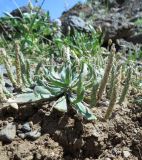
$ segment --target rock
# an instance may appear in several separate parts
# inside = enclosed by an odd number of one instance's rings
[[[79,30],[77,31],[89,32],[89,27],[88,27],[86,22],[82,19],[80,17],[74,16],[68,16],[70,17],[66,17],[62,22],[63,34],[65,34],[65,35],[69,32],[68,29],[70,26],[70,31],[71,35],[74,34],[74,29]]]
[[[27,136],[25,137],[32,140],[36,140],[37,139],[41,136],[41,132],[38,130],[34,130],[36,131],[32,131],[24,134]]]
[[[105,160],[112,160],[110,158],[106,158]]]
[[[56,27],[61,27],[62,25],[62,23],[60,19],[56,19],[52,22],[54,23],[58,26]]]
[[[131,42],[129,42],[123,39],[119,39],[118,41],[117,39],[116,46],[117,47],[118,47],[120,52],[124,54],[129,53],[129,54],[134,53],[136,52],[134,51],[139,52],[140,52],[141,48],[140,44],[135,45]]]
[[[121,14],[117,13],[110,13],[109,15],[105,15],[101,17],[99,14],[95,20],[94,18],[93,24],[92,24],[94,28],[97,28],[99,26],[101,27],[104,33],[104,42],[108,42],[109,39],[113,39],[111,40],[116,41],[118,39],[124,38],[128,38],[132,36],[133,34],[134,36],[134,31],[135,25],[127,20],[126,17]]]
[[[36,160],[41,160],[42,158],[41,154],[36,152],[35,155]]]
[[[128,38],[127,40],[133,43],[134,44],[142,44],[142,33],[141,33],[134,35]]]
[[[123,151],[123,155],[126,159],[127,158],[131,155],[129,151]]]
[[[23,139],[27,138],[25,137],[27,136],[23,133],[19,133],[18,136]]]
[[[89,17],[92,12],[93,14],[93,8],[90,6],[86,4],[82,4],[80,3],[78,4],[77,4],[73,7],[67,11],[65,13],[64,11],[61,17],[60,16],[61,21],[64,21],[65,18],[71,16],[69,15],[80,17],[81,14],[83,14],[87,17],[88,16]],[[96,3],[96,1],[92,1],[92,3],[95,3],[95,7],[97,3],[101,4],[97,1]]]
[[[14,117],[8,117],[7,120],[9,123],[13,122],[14,121]]]
[[[27,138],[28,139],[35,140],[41,136],[41,132],[38,130],[40,129],[32,131],[32,129],[30,123],[31,122],[28,122],[26,123],[23,125],[22,124],[22,128],[21,126],[17,131],[18,136],[23,139]]]
[[[28,13],[30,14],[32,11],[32,13],[36,13],[38,10],[38,8],[32,8],[28,6],[23,6],[14,10],[10,13],[12,16],[22,18],[23,16],[23,14]],[[42,10],[40,10],[38,15],[41,15],[39,16],[44,15],[44,11]]]
[[[22,131],[25,132],[30,132],[31,130],[31,128],[29,122],[28,122],[24,124],[23,124],[21,128]]]
[[[16,125],[12,123],[8,123],[7,126],[0,131],[0,140],[4,142],[8,142],[6,143],[12,142],[13,138],[14,139],[16,135]]]

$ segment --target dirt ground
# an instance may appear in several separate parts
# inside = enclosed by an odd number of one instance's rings
[[[5,143],[0,142],[0,160],[141,160],[142,158],[142,107],[135,104],[128,104],[124,106],[120,106],[116,105],[113,114],[111,118],[108,122],[104,122],[100,119],[95,122],[88,122],[84,120],[78,119],[75,115],[74,117],[70,117],[66,114],[61,113],[54,109],[51,111],[52,106],[52,102],[42,104],[24,105],[20,106],[20,110],[16,112],[10,108],[0,110],[0,127],[7,123],[15,123],[18,129],[19,126],[26,122],[32,122],[32,129],[38,129],[41,131],[41,135],[38,139],[33,141],[29,139],[24,139],[20,138],[17,134],[15,139],[10,143],[3,144]],[[102,103],[99,107],[93,109],[93,112],[99,117],[103,117],[104,114],[108,106]]]

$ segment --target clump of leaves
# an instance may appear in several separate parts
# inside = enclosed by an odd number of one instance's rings
[[[90,26],[90,33],[81,33],[75,30],[74,32],[74,36],[72,37],[67,37],[64,39],[64,43],[69,46],[78,57],[85,56],[91,56],[93,57],[97,55],[100,50],[100,47],[102,42],[101,42],[102,40],[101,33],[100,33],[95,30]]]
[[[53,66],[50,70],[48,68],[44,68],[44,70],[45,74],[43,75],[42,80],[40,79],[38,79],[38,84],[42,86],[40,87],[45,90],[45,89],[54,96],[60,96],[60,99],[56,101],[53,107],[61,111],[67,112],[70,113],[73,108],[74,111],[74,109],[80,114],[88,120],[92,120],[96,119],[96,118],[88,107],[84,105],[83,101],[85,92],[85,83],[83,75],[84,69],[84,64],[82,64],[80,70],[78,71],[79,68],[77,67],[75,63],[70,63],[66,62],[61,68],[60,71],[56,70]],[[35,93],[39,95],[40,94],[42,93],[42,89],[41,91],[35,87]]]
[[[22,13],[22,17],[15,17],[8,13],[5,13],[6,15],[0,19],[0,28],[1,26],[3,31],[4,37],[10,42],[8,43],[13,43],[13,39],[21,41],[20,42],[21,48],[24,53],[31,54],[35,52],[41,54],[41,49],[40,44],[41,46],[42,42],[48,42],[51,37],[54,37],[54,33],[56,29],[56,25],[50,22],[49,12],[45,13],[39,14],[40,9],[33,13],[31,9],[31,13]],[[4,29],[7,27],[8,27],[8,29]]]

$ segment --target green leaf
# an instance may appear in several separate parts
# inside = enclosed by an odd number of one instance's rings
[[[61,76],[61,80],[64,82],[65,82],[66,76],[66,70],[65,65],[62,69],[61,74],[60,72]]]
[[[26,61],[26,78],[29,84],[32,84],[33,83],[31,77],[30,63],[28,59]]]
[[[43,86],[37,86],[34,88],[34,92],[37,96],[38,95],[50,94],[51,95],[50,91]]]
[[[51,94],[56,96],[57,95],[58,95],[64,92],[63,88],[53,86],[49,85],[46,85],[45,88],[48,89]]]
[[[52,73],[46,69],[44,69],[44,70],[46,74],[45,76],[44,74],[44,78],[48,81],[53,85],[57,86],[58,87],[65,87],[66,86],[64,82],[63,82],[59,79],[56,78],[57,75],[50,74]]]
[[[80,102],[76,104],[73,104],[73,105],[76,110],[78,114],[80,114],[86,119],[90,121],[91,120],[97,120],[96,116],[95,116],[91,110],[81,102]]]
[[[67,64],[66,69],[66,75],[65,82],[69,87],[69,85],[71,81],[71,73],[70,64]]]
[[[22,88],[22,92],[25,93],[32,93],[33,91],[33,89],[29,88]]]
[[[84,88],[83,84],[82,75],[80,75],[77,88],[77,98],[72,102],[75,104],[82,101],[84,97],[85,88]]]
[[[48,94],[44,95],[44,98],[39,95],[38,96],[33,93],[25,93],[17,95],[12,99],[10,97],[10,100],[9,98],[7,102],[10,103],[17,103],[21,104],[24,103],[35,102],[42,99],[47,98],[51,98],[51,95]]]
[[[59,80],[60,78],[60,76],[58,72],[56,72],[54,67],[52,67],[51,70],[48,71],[48,74],[52,75],[50,76],[52,77],[56,80]]]
[[[77,104],[73,103],[74,99],[75,98],[70,97],[71,104],[77,112],[78,114],[82,116],[86,119],[90,121],[91,120],[96,120],[97,118],[96,117],[90,109],[81,102],[75,103]]]
[[[8,12],[4,12],[5,15],[11,18],[15,18]]]
[[[60,98],[53,104],[53,106],[54,108],[62,112],[67,112],[67,104],[66,97],[64,96]]]
[[[40,69],[42,65],[42,61],[38,63],[36,67],[34,75],[37,75],[39,70]]]
[[[47,77],[50,79],[50,84],[51,84],[58,87],[64,87],[62,88],[66,87],[66,84],[62,82],[59,80],[55,80],[50,77],[51,78]]]

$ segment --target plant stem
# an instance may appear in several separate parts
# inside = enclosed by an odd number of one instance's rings
[[[110,56],[109,54],[108,60],[105,71],[104,75],[102,79],[98,93],[97,100],[99,101],[101,99],[105,88],[109,77],[109,74],[111,70],[113,63],[113,59],[115,51],[115,47],[113,44],[111,51]]]
[[[111,115],[116,102],[117,96],[117,90],[116,92],[117,88],[117,83],[115,83],[111,94],[109,106],[105,115],[105,120],[107,120],[110,116]]]
[[[129,88],[131,77],[131,72],[132,74],[131,68],[129,68],[127,74],[127,76],[125,82],[124,88],[123,88],[121,96],[118,103],[121,105],[125,99],[127,93]]]

